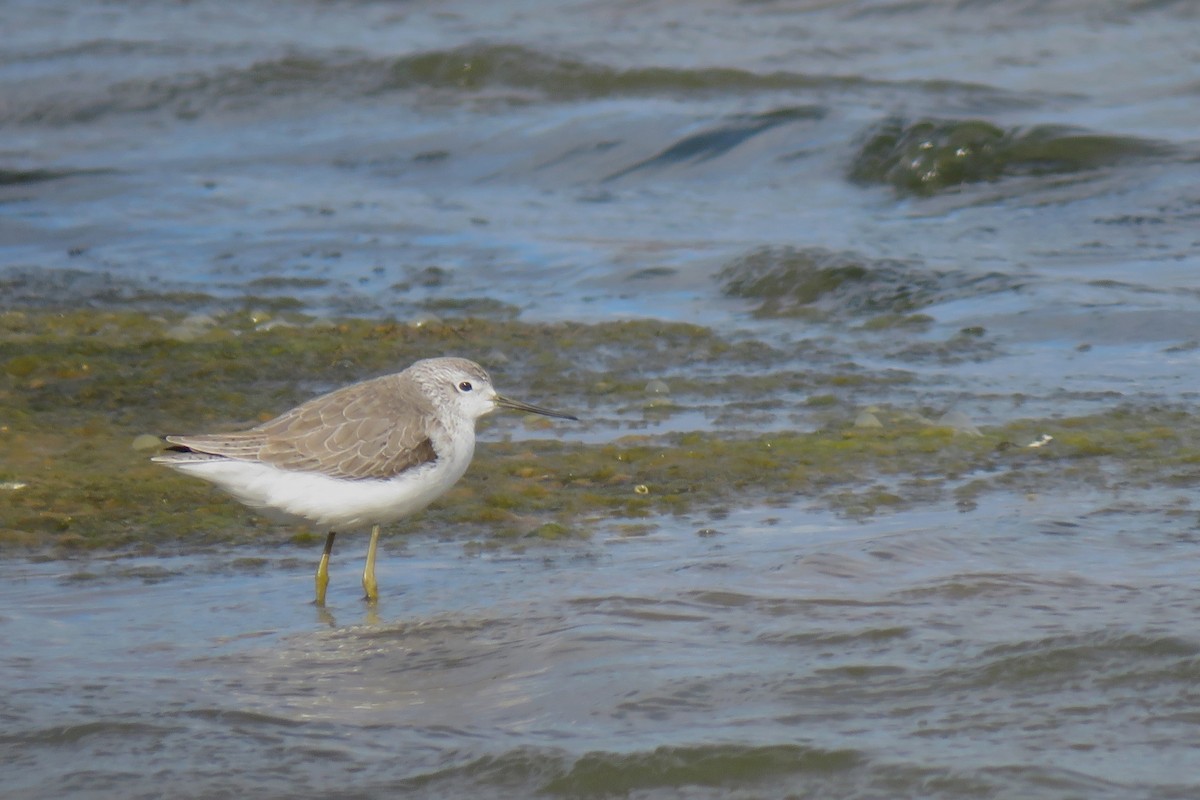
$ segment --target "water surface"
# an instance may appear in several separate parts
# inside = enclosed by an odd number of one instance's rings
[[[4,567],[5,672],[23,688],[4,700],[8,797],[153,795],[168,781],[181,796],[411,793],[418,797],[645,794],[687,789],[688,796],[822,795],[875,796],[882,792],[941,797],[1018,793],[1033,797],[1186,797],[1192,792],[1195,715],[1189,711],[1199,650],[1191,621],[1200,609],[1195,538],[1168,521],[1105,513],[1101,497],[985,503],[986,526],[948,509],[854,526],[814,513],[801,525],[758,511],[739,512],[704,530],[679,520],[649,537],[613,535],[584,544],[474,557],[453,542],[388,543],[377,610],[356,599],[362,541],[338,554],[327,612],[295,601],[309,591],[312,565],[276,551],[14,565]]]

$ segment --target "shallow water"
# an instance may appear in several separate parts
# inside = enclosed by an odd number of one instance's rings
[[[650,536],[612,536],[517,554],[469,555],[458,542],[387,541],[377,610],[357,600],[361,540],[337,554],[328,611],[306,605],[313,565],[278,551],[220,552],[170,558],[4,564],[2,574],[6,796],[154,796],[168,784],[177,796],[372,796],[391,791],[426,797],[562,795],[709,796],[868,796],[1189,797],[1195,789],[1196,714],[1191,707],[1200,655],[1193,622],[1200,610],[1199,553],[1190,522],[1105,510],[1106,497],[996,499],[972,516],[938,509],[858,525],[789,509],[740,511],[712,524],[675,519]]]
[[[74,4],[19,0],[0,9],[0,309],[91,307],[213,314],[244,308],[415,321],[479,314],[568,322],[648,317],[697,323],[786,354],[757,365],[713,365],[733,382],[763,370],[904,372],[911,380],[868,382],[833,399],[933,414],[958,410],[974,425],[1191,406],[1199,338],[1200,162],[1195,3],[1124,0],[1042,2],[548,3],[223,2]],[[212,550],[184,541],[179,555],[0,560],[0,758],[4,797],[242,796],[589,797],[1195,797],[1200,739],[1197,525],[1186,462],[1173,489],[1116,481],[1105,495],[1057,484],[1039,496],[990,493],[965,513],[930,503],[853,522],[797,500],[785,508],[733,503],[723,515],[656,518],[645,536],[617,522],[585,522],[591,539],[495,550],[427,536],[388,540],[377,611],[356,600],[362,540],[339,541],[328,614],[309,606],[313,552],[298,548]],[[562,434],[592,444],[626,435],[695,430],[733,436],[822,425],[802,396],[751,398],[731,387],[728,396],[683,397],[681,412],[658,416],[587,397],[529,397],[595,411],[588,428]],[[806,305],[803,292],[736,293],[725,271],[758,257],[779,281],[795,261],[862,269]],[[672,367],[623,343],[620,358],[677,387],[699,367],[682,352]],[[504,376],[505,353],[473,354]]]

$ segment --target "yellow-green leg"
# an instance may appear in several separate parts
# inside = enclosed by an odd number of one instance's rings
[[[362,582],[366,600],[373,603],[378,600],[378,590],[375,571],[376,554],[381,525],[375,524],[372,529],[366,562],[364,569]]]
[[[323,553],[319,563],[315,578],[316,597],[314,602],[318,606],[324,606],[325,602],[326,590],[329,582],[328,567],[336,532],[330,531],[328,534]]]

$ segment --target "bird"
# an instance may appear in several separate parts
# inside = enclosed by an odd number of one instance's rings
[[[465,472],[475,454],[475,421],[497,409],[506,409],[577,421],[576,417],[498,395],[487,372],[475,362],[454,356],[419,360],[402,371],[351,384],[312,399],[250,429],[227,433],[162,436],[168,446],[150,460],[216,485],[250,508],[276,511],[309,522],[328,532],[315,577],[316,605],[323,608],[329,581],[328,568],[337,530],[372,525],[362,583],[368,603],[378,602],[375,562],[381,526],[417,513],[451,488]]]

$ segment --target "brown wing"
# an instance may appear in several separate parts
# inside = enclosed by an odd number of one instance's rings
[[[398,374],[358,383],[312,400],[248,431],[225,434],[165,437],[169,443],[197,452],[241,460],[259,461],[289,470],[323,473],[332,477],[352,479],[389,478],[437,458],[429,433],[430,426],[437,424],[433,408],[412,381]]]

